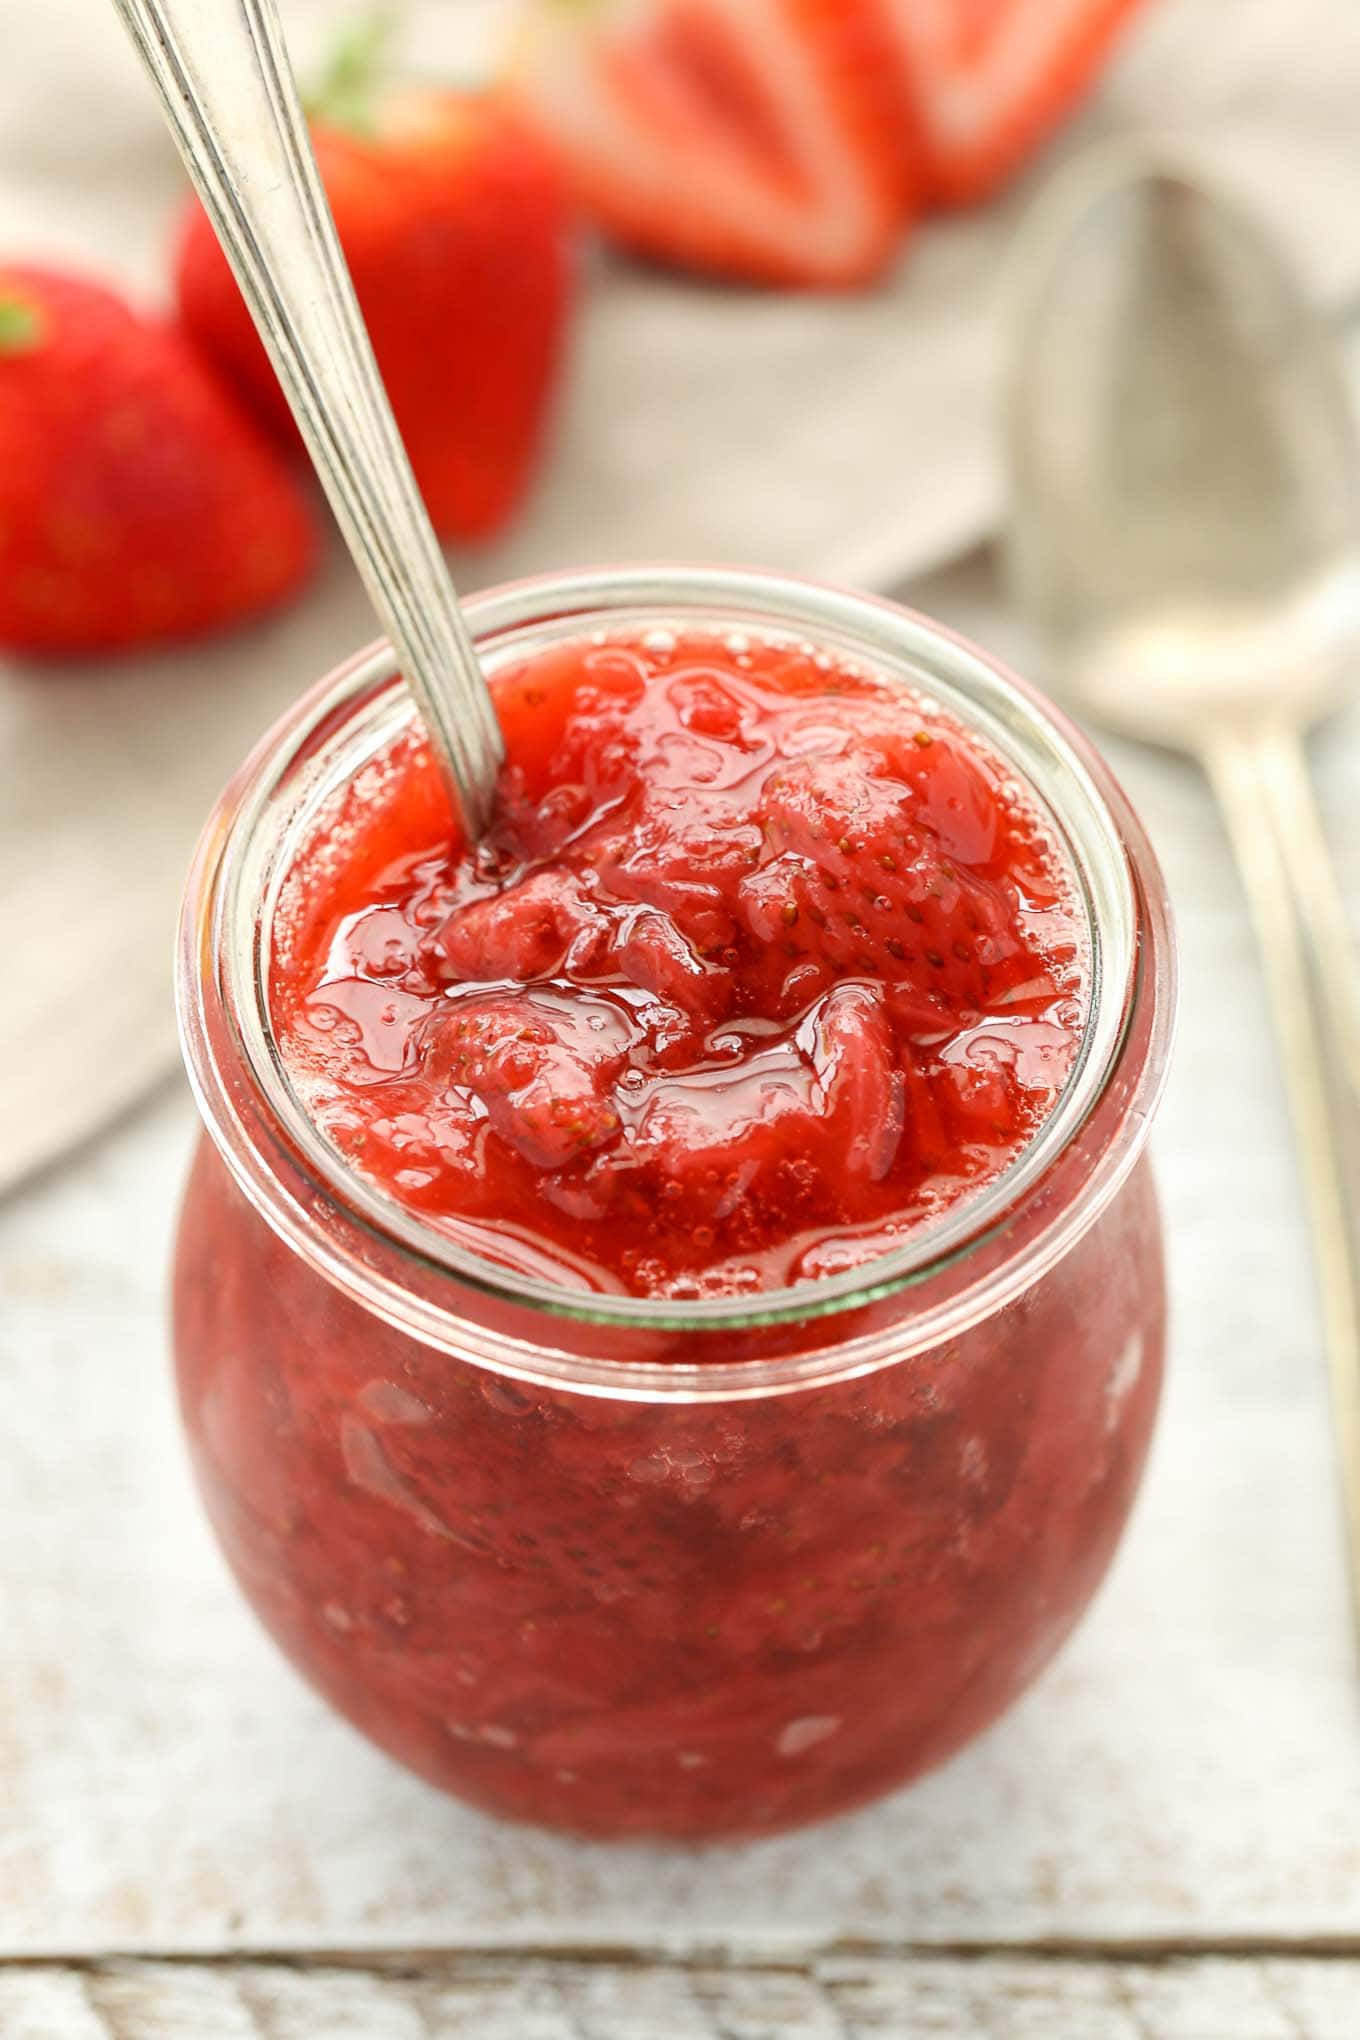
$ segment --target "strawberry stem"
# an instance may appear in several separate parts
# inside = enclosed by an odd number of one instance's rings
[[[377,101],[386,70],[385,61],[397,26],[392,12],[381,8],[354,21],[338,40],[315,88],[306,97],[306,113],[321,124],[370,138],[376,130]]]
[[[43,337],[43,322],[39,308],[25,298],[12,295],[0,295],[0,355],[20,353],[36,347]]]

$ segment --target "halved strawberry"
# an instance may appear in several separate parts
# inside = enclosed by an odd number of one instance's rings
[[[901,87],[902,127],[911,161],[922,164],[928,199],[955,206],[983,200],[1044,142],[1092,83],[1136,0],[866,0],[877,9],[895,51]]]
[[[865,283],[883,270],[898,243],[909,208],[887,126],[882,26],[859,2],[842,0],[536,0],[518,52],[513,87],[521,109],[558,151],[583,208],[614,238],[657,260],[764,283],[841,288]]]

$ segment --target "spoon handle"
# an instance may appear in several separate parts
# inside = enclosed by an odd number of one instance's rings
[[[325,197],[273,0],[114,0],[161,99],[172,134],[230,261],[374,606],[396,648],[464,826],[475,837],[487,821],[503,747],[491,700],[445,564],[389,406]]]
[[[1268,731],[1258,745],[1262,781],[1272,809],[1276,831],[1306,938],[1311,968],[1326,1004],[1332,1031],[1356,1108],[1360,1111],[1360,963],[1319,812],[1302,738],[1291,728]]]
[[[1206,749],[1205,761],[1230,832],[1264,957],[1310,1205],[1343,1490],[1354,1614],[1360,1627],[1360,1182],[1353,1177],[1351,1144],[1360,1130],[1360,1090],[1356,1083],[1357,1012],[1347,974],[1350,945],[1298,738],[1289,729],[1271,729],[1219,735]]]

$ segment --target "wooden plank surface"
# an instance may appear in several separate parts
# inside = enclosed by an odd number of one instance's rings
[[[1360,1936],[1360,1687],[1349,1625],[1316,1311],[1283,1106],[1249,932],[1205,790],[1188,768],[1124,750],[1117,760],[1164,853],[1179,906],[1187,989],[1179,1061],[1157,1141],[1176,1302],[1171,1382],[1146,1491],[1110,1586],[1061,1662],[993,1735],[913,1792],[830,1828],[749,1849],[708,1853],[591,1848],[485,1821],[441,1799],[370,1751],[299,1685],[239,1605],[191,1495],[168,1388],[162,1277],[193,1113],[179,1089],[0,1213],[0,1369],[5,1429],[0,1568],[0,1953],[18,1957],[530,1946],[801,1954],[831,1942],[926,1943]],[[1360,718],[1329,732],[1317,759],[1350,900],[1360,907],[1360,833],[1353,826]],[[926,599],[966,624],[979,619],[967,579],[939,584]]]
[[[703,2040],[1090,2040],[1097,2032],[1105,2040],[1355,2040],[1360,2003],[1360,1961],[1262,1957],[1090,1962],[1021,1957],[896,1959],[847,1956],[795,1968],[463,1958],[382,1970],[259,1962],[208,1965],[127,1961],[0,1972],[0,2031],[9,2040],[319,2040]]]

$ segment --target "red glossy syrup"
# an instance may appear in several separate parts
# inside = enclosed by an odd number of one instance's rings
[[[285,1058],[311,1113],[354,1166],[436,1227],[495,1260],[581,1287],[683,1298],[765,1289],[854,1266],[998,1177],[1037,1128],[1068,1075],[1085,1006],[1084,957],[1071,877],[1036,808],[974,737],[898,684],[784,638],[654,630],[557,644],[499,672],[494,689],[509,751],[494,828],[473,850],[456,840],[427,753],[412,737],[377,762],[327,818],[288,885],[275,941],[273,1011]]]

